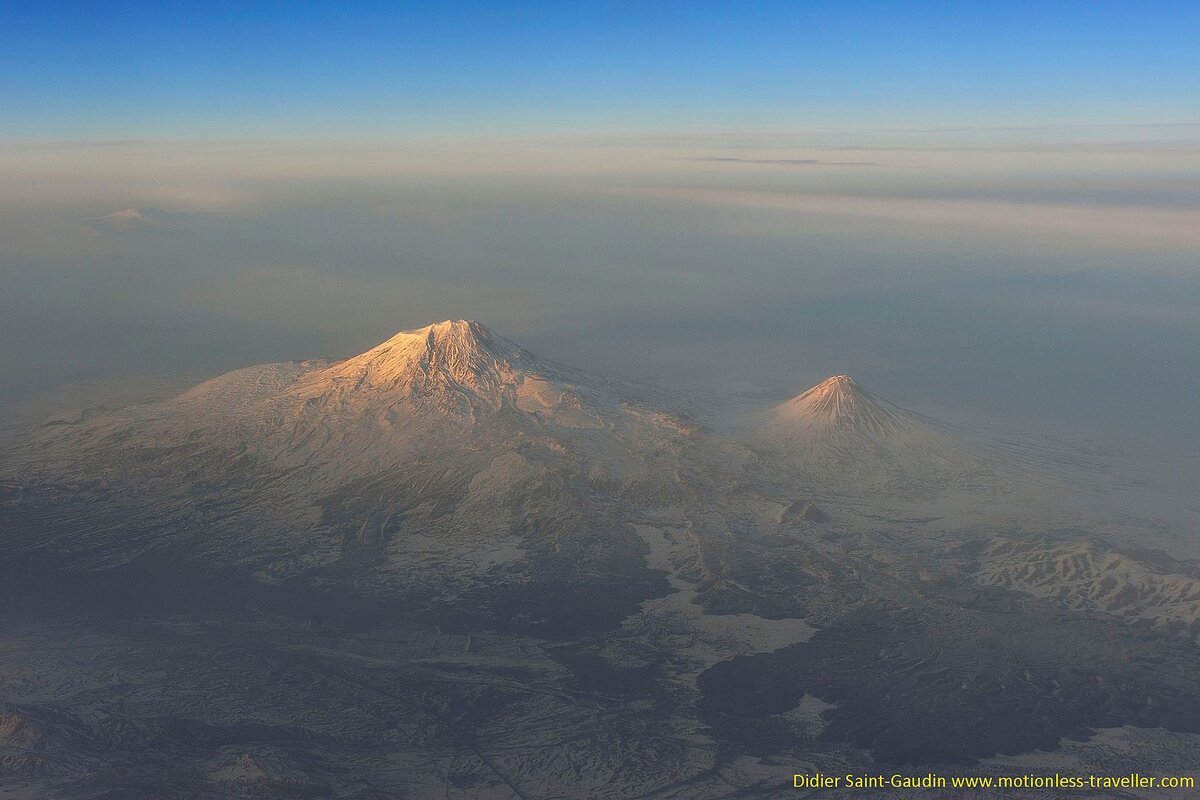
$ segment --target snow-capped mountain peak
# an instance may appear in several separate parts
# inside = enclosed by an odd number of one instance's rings
[[[776,407],[772,413],[776,421],[783,424],[815,431],[847,430],[867,434],[879,434],[894,430],[905,425],[905,412],[885,401],[876,398],[860,386],[850,376],[842,374],[831,377]]]
[[[994,472],[965,440],[934,423],[868,392],[847,375],[835,375],[770,410],[759,433],[794,458],[797,469],[808,474],[812,480],[826,484],[829,491],[871,492],[913,498],[932,497],[951,487],[966,486],[974,489],[997,484]]]
[[[114,232],[127,232],[154,228],[163,225],[166,213],[151,209],[143,209],[130,207],[96,217],[89,218],[90,225],[97,228]]]
[[[555,370],[513,342],[470,320],[448,320],[420,328],[402,331],[365,352],[312,374],[304,382],[301,394],[308,397],[354,399],[371,404],[392,404],[404,402],[421,406],[431,405],[445,410],[498,409],[512,399],[516,390],[530,379],[552,380]]]
[[[100,219],[105,219],[113,221],[133,224],[142,223],[151,223],[155,222],[149,214],[144,213],[139,209],[131,207],[105,215]]]
[[[514,343],[497,335],[481,324],[470,320],[447,320],[417,329],[402,331],[379,345],[339,365],[339,371],[360,372],[374,378],[386,380],[403,375],[415,369],[428,377],[439,376],[471,386],[495,371],[530,365],[535,359]]]

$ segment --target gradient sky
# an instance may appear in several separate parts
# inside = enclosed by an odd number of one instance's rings
[[[664,129],[742,129],[874,126],[1163,124],[1200,121],[1200,5],[1195,2],[764,2],[659,2],[433,3],[409,2],[5,3],[0,19],[0,136],[12,139],[61,139],[247,136],[472,134],[485,125],[492,134]]]

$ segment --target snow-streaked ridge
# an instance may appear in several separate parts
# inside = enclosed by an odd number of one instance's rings
[[[821,432],[839,430],[854,431],[867,435],[877,435],[895,431],[907,425],[912,415],[885,401],[879,400],[861,387],[849,375],[835,375],[776,407],[772,415],[778,423],[810,431]]]
[[[527,379],[552,379],[555,369],[539,360],[513,342],[494,333],[480,323],[469,320],[448,320],[421,328],[403,331],[368,351],[308,376],[297,389],[302,397],[356,399],[363,402],[388,404],[406,402],[452,410],[458,406],[497,409],[514,398]]]

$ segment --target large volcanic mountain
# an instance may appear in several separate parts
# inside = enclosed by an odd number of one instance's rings
[[[616,503],[656,502],[681,493],[677,459],[702,433],[690,420],[628,399],[629,387],[549,364],[475,322],[459,320],[403,332],[352,359],[259,365],[214,378],[167,401],[46,425],[13,457],[7,477],[20,488],[25,523],[54,515],[54,525],[26,524],[21,536],[0,542],[10,556],[95,571],[154,561],[187,565],[201,558],[269,583],[322,580],[378,594],[409,593],[414,585],[438,587],[421,602],[449,602],[504,572],[504,582],[529,594],[567,592],[599,582],[612,582],[609,613],[623,614],[620,597],[643,591],[649,575],[632,545],[638,541]],[[544,575],[542,550],[552,555],[562,574]],[[548,603],[534,614],[547,619],[569,605]]]
[[[404,331],[361,354],[342,361],[313,361],[263,365],[237,370],[205,382],[169,400],[100,416],[85,415],[44,426],[26,453],[30,470],[51,470],[96,457],[100,462],[135,451],[149,461],[181,448],[197,465],[223,457],[286,473],[288,480],[321,486],[395,467],[421,449],[451,451],[478,446],[474,437],[532,436],[534,441],[571,429],[635,422],[638,417],[620,395],[625,387],[545,362],[475,322],[459,320]]]

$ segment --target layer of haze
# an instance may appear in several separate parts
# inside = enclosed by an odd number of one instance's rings
[[[424,145],[401,143],[146,142],[31,144],[6,149],[0,164],[0,280],[0,390],[9,403],[72,383],[150,376],[200,376],[255,362],[354,353],[401,329],[455,316],[479,319],[549,358],[623,377],[778,397],[835,372],[847,372],[896,400],[1051,429],[1062,420],[1195,436],[1200,392],[1200,179],[1194,126],[1111,129],[847,133],[839,145],[796,134],[551,138]]]

